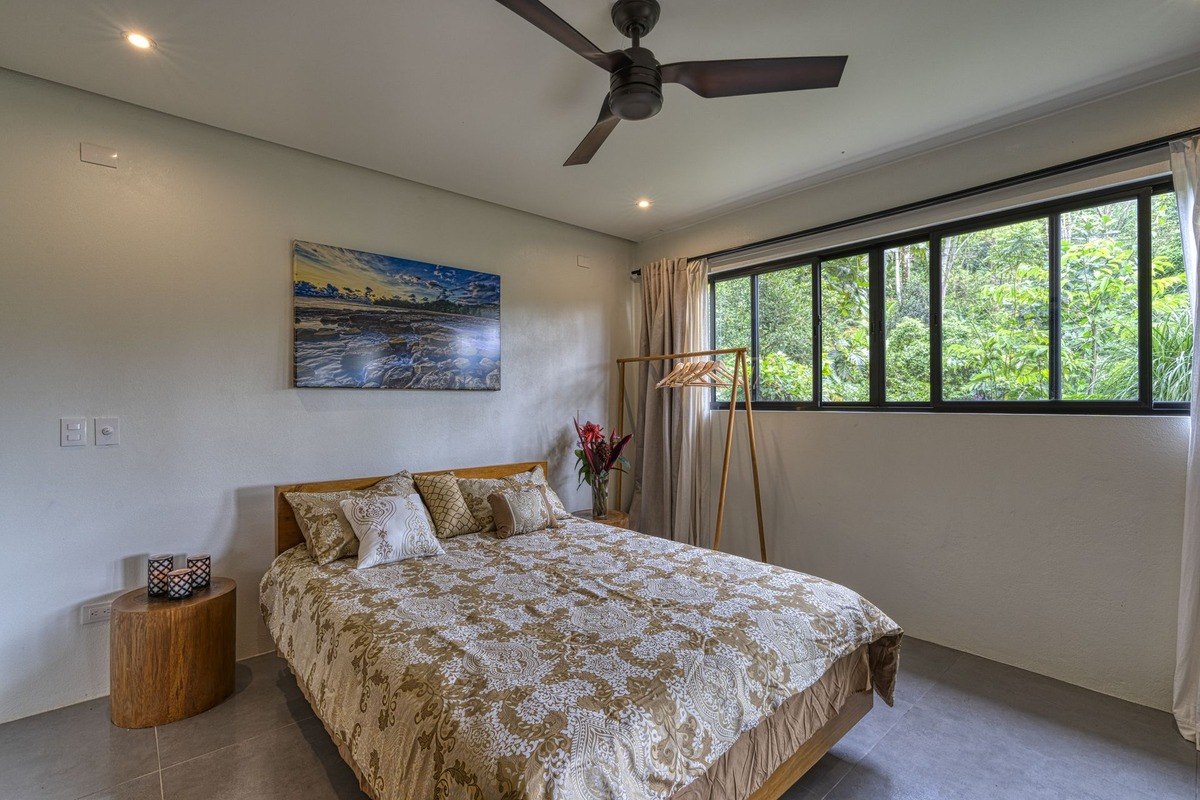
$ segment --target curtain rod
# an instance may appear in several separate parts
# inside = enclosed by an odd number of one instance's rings
[[[1141,154],[1168,145],[1172,140],[1200,135],[1200,126],[1094,155],[1031,171],[1009,178],[1002,179],[869,213],[833,223],[829,223],[735,247],[711,252],[703,255],[690,256],[688,260],[726,256],[749,250],[837,230],[971,197],[1135,155]],[[642,269],[636,269],[630,273],[639,277]]]

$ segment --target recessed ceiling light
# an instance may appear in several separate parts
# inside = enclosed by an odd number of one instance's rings
[[[641,209],[647,209],[651,207],[652,203],[649,199],[644,198],[640,199],[636,202],[636,206]]]
[[[147,36],[138,32],[131,31],[125,33],[126,40],[133,46],[139,49],[147,50],[152,49],[155,45],[154,40]]]

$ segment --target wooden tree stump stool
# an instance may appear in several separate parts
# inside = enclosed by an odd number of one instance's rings
[[[145,587],[119,596],[112,604],[110,650],[110,716],[113,724],[125,728],[145,728],[175,721],[206,711],[230,696],[234,689],[235,659],[236,584],[232,579],[213,577],[211,586],[182,601],[148,597]]]

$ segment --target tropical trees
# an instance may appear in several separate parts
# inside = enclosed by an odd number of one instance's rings
[[[935,285],[942,307],[942,395],[945,400],[1045,400],[1050,398],[1051,334],[1050,247],[1058,246],[1058,311],[1061,336],[1057,343],[1062,400],[1132,400],[1138,398],[1138,201],[1128,199],[940,238],[941,272]],[[868,401],[871,353],[869,256],[857,254],[714,283],[717,347],[748,345],[751,339],[751,283],[757,280],[759,400],[813,401],[813,276],[820,275],[821,395],[822,402]],[[929,402],[930,262],[928,241],[883,249],[885,394],[888,402]],[[1151,197],[1152,386],[1155,401],[1181,401],[1189,399],[1192,331],[1174,194],[1164,193]]]

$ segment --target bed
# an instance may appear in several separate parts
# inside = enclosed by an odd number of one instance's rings
[[[379,477],[277,486],[276,558],[260,584],[262,613],[277,647],[342,755],[372,800],[611,800],[775,800],[872,708],[872,691],[891,704],[902,633],[892,620],[853,591],[824,580],[781,568],[574,518],[562,527],[499,540],[484,532],[442,541],[446,554],[356,571],[352,558],[319,567],[308,553],[284,492],[365,489]],[[500,477],[530,470],[544,461],[452,470],[458,477]]]

